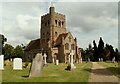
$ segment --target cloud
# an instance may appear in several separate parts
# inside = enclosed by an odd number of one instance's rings
[[[111,28],[111,26],[112,26],[116,27],[117,23],[117,3],[94,3],[96,2],[90,3],[85,3],[81,2],[75,3],[65,2],[67,3],[63,2],[65,3],[59,3],[55,6],[57,6],[56,8],[57,10],[62,12],[66,15],[67,19],[67,25],[68,29],[70,27],[78,27],[82,28],[82,30],[86,32],[91,31],[98,28],[99,27],[103,28],[106,27],[106,26]],[[64,7],[64,11],[62,8],[62,7]],[[60,7],[61,5],[61,8],[58,8]]]
[[[54,5],[57,13],[58,12],[66,15],[67,29],[68,31],[72,32],[73,36],[78,38],[78,43],[79,47],[81,47],[86,48],[90,42],[91,44],[93,40],[94,40],[98,41],[100,36],[102,36],[106,43],[108,43],[113,44],[116,48],[117,46],[117,40],[118,34],[117,30],[118,26],[118,19],[117,21],[118,15],[117,11],[118,3],[108,2],[104,3],[104,2],[99,3],[95,2],[90,3],[88,2],[82,3],[84,2],[59,2],[59,0],[58,1],[54,3]],[[35,2],[23,2],[19,3],[15,2],[14,3],[10,2],[12,3],[3,3],[3,13],[2,17],[3,25],[3,32],[8,39],[8,42],[14,45],[21,44],[21,43],[26,44],[31,40],[34,39],[39,38],[40,34],[40,27],[39,29],[40,24],[39,22],[40,16],[45,14],[48,13],[49,6],[49,2],[39,2],[41,3]]]

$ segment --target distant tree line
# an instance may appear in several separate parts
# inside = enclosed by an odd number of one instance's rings
[[[100,37],[99,43],[97,47],[97,45],[94,39],[93,42],[93,48],[90,43],[88,47],[86,50],[81,49],[82,56],[83,60],[87,60],[87,62],[89,58],[91,61],[99,61],[99,58],[102,58],[104,62],[105,61],[112,61],[115,57],[115,61],[118,61],[116,62],[120,61],[120,53],[117,48],[115,50],[112,45],[106,44],[105,45],[102,39],[102,37]]]
[[[17,45],[15,48],[11,45],[9,44],[5,44],[3,48],[3,53],[5,57],[5,61],[7,59],[11,60],[9,59],[13,58],[11,59],[16,58],[23,58],[24,54],[24,53],[23,49],[21,45]]]
[[[5,38],[5,36],[0,34],[0,38],[1,42],[0,46],[1,50],[0,48],[1,52],[0,54],[4,54],[5,61],[7,59],[11,60],[9,59],[14,58],[23,58],[24,54],[23,48],[24,49],[25,48],[23,44],[19,45],[18,44],[15,48],[10,44],[5,44],[6,40],[7,42],[7,38]]]

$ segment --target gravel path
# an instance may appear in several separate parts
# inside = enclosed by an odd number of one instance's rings
[[[93,62],[93,65],[90,78],[89,79],[89,84],[92,84],[90,83],[97,84],[102,84],[100,83],[104,84],[120,84],[120,83],[118,83],[118,78],[115,76],[109,71],[107,69],[96,62]],[[93,82],[94,82],[95,83],[93,83]]]

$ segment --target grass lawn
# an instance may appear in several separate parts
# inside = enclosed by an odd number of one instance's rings
[[[65,69],[67,66],[67,64],[62,64],[62,63],[58,65],[50,64],[48,64],[48,66],[43,68],[43,73],[41,77],[30,78],[26,77],[29,75],[29,68],[24,68],[22,69],[24,70],[18,71],[13,70],[11,66],[5,66],[5,70],[2,71],[2,81],[5,82],[88,82],[89,76],[90,74],[91,73],[83,69],[91,69],[92,65],[92,63],[88,63],[82,62],[84,63],[75,64],[76,67],[78,67],[74,70],[70,71],[66,71]]]
[[[100,64],[106,67],[107,67],[108,71],[109,70],[115,75],[120,78],[120,66],[118,69],[118,63],[116,61],[115,63],[109,62],[98,62],[98,64]]]

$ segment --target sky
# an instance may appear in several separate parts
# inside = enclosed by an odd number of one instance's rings
[[[118,2],[94,2],[96,1],[88,2],[77,2],[79,1],[72,2],[68,1],[64,2],[62,2],[59,0],[54,0],[53,3],[56,12],[66,15],[67,29],[67,31],[72,33],[73,37],[76,37],[78,42],[77,41],[78,46],[85,49],[87,48],[89,44],[92,44],[93,46],[93,40],[95,40],[97,44],[98,44],[100,36],[101,37],[102,37],[105,44],[107,43],[108,44],[113,45],[114,48],[118,48]],[[40,37],[40,17],[45,14],[49,12],[50,2],[49,0],[39,2],[36,0],[34,0],[37,2],[32,2],[26,0],[26,2],[24,1],[18,2],[14,0],[12,1],[14,2],[8,2],[7,0],[0,3],[0,8],[3,10],[0,10],[0,19],[1,17],[0,24],[0,33],[4,35],[7,39],[7,43],[9,43],[13,45],[14,47],[17,45],[23,44],[25,45],[29,43],[32,40],[36,39]]]

